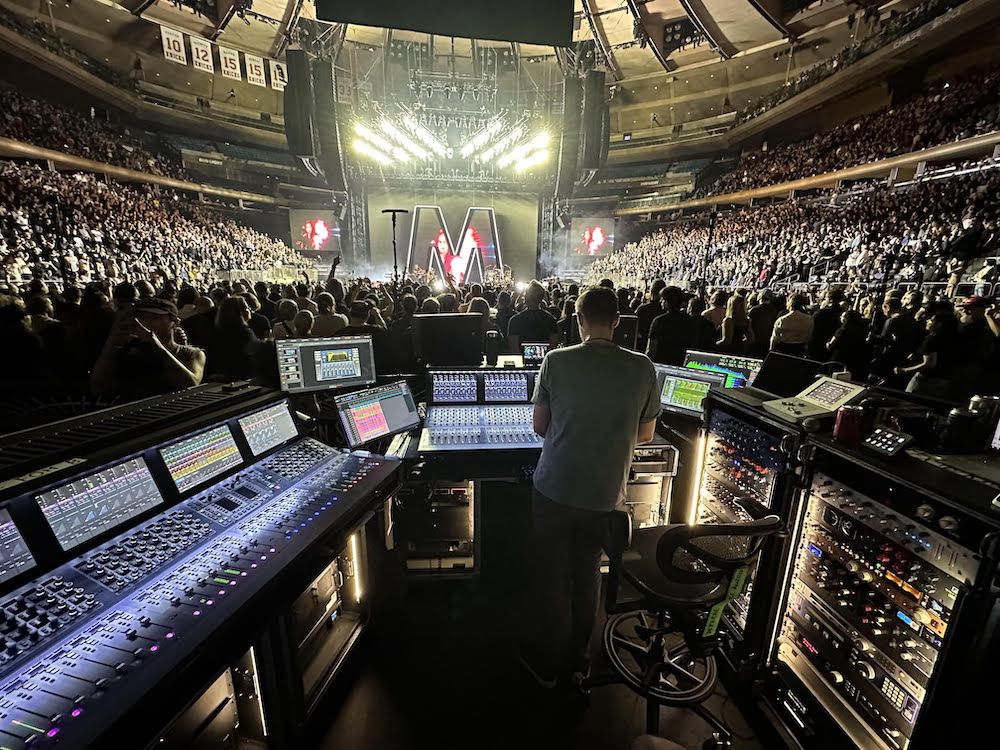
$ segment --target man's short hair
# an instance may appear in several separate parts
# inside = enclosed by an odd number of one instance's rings
[[[600,281],[599,284],[600,287],[611,289],[614,289],[614,283],[611,279],[605,278]]]
[[[675,286],[665,286],[660,292],[660,297],[665,307],[671,311],[677,311],[682,309],[684,302],[684,294],[683,290]]]
[[[576,301],[576,312],[590,324],[611,325],[618,315],[618,297],[612,289],[602,286],[588,288]]]

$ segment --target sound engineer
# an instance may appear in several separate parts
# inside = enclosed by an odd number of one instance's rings
[[[542,687],[554,687],[559,680],[589,672],[589,646],[597,612],[600,584],[599,563],[608,514],[622,502],[635,445],[651,441],[660,407],[654,369],[648,357],[619,347],[613,341],[613,332],[619,321],[617,298],[613,290],[598,286],[585,291],[575,304],[583,343],[549,352],[542,364],[533,398],[535,431],[545,439],[535,474],[532,510],[535,541],[535,609],[526,620],[538,628],[522,643],[521,662]]]

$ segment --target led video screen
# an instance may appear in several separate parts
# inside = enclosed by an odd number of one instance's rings
[[[311,257],[317,255],[325,260],[341,253],[340,230],[337,216],[333,211],[317,210],[289,209],[290,234],[294,248]]]
[[[571,256],[587,257],[603,256],[613,251],[614,245],[615,219],[608,217],[574,217],[571,224],[570,235],[571,239],[569,252]]]
[[[414,206],[408,250],[407,271],[418,276],[431,271],[436,278],[450,277],[454,284],[481,282],[488,278],[490,271],[503,268],[495,215],[492,208],[482,207],[469,207],[456,243],[446,224],[440,206]]]

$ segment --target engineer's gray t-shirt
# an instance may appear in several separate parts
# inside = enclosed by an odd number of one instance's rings
[[[639,425],[656,419],[661,411],[653,364],[645,355],[623,349],[608,341],[596,340],[574,346],[553,350],[543,360],[533,396],[533,403],[548,406],[551,411],[551,421],[545,437],[541,456],[534,475],[534,484],[538,491],[555,502],[589,510],[612,511],[623,497]]]

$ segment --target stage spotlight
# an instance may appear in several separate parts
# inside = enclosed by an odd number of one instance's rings
[[[521,281],[520,282],[516,282],[515,287],[516,291],[520,293],[525,291],[527,286],[525,282]]]
[[[391,164],[393,159],[376,147],[359,138],[354,141],[353,145],[355,150],[359,153],[367,156],[382,164]]]
[[[439,293],[444,291],[445,287],[444,282],[440,280],[435,280],[432,285],[432,290]]]
[[[415,157],[424,160],[430,157],[428,152],[419,146],[389,120],[383,119],[379,124],[379,128],[390,138]]]
[[[548,149],[542,149],[526,156],[522,160],[515,164],[515,171],[519,172],[523,172],[548,160],[549,154]]]
[[[403,119],[403,124],[412,132],[415,137],[432,151],[440,157],[444,157],[446,153],[446,147],[437,139],[411,115],[406,115]]]
[[[516,147],[506,153],[497,160],[497,166],[502,168],[515,163],[523,162],[528,155],[533,151],[544,148],[548,144],[549,136],[547,132],[541,131],[527,141],[520,144]]]

